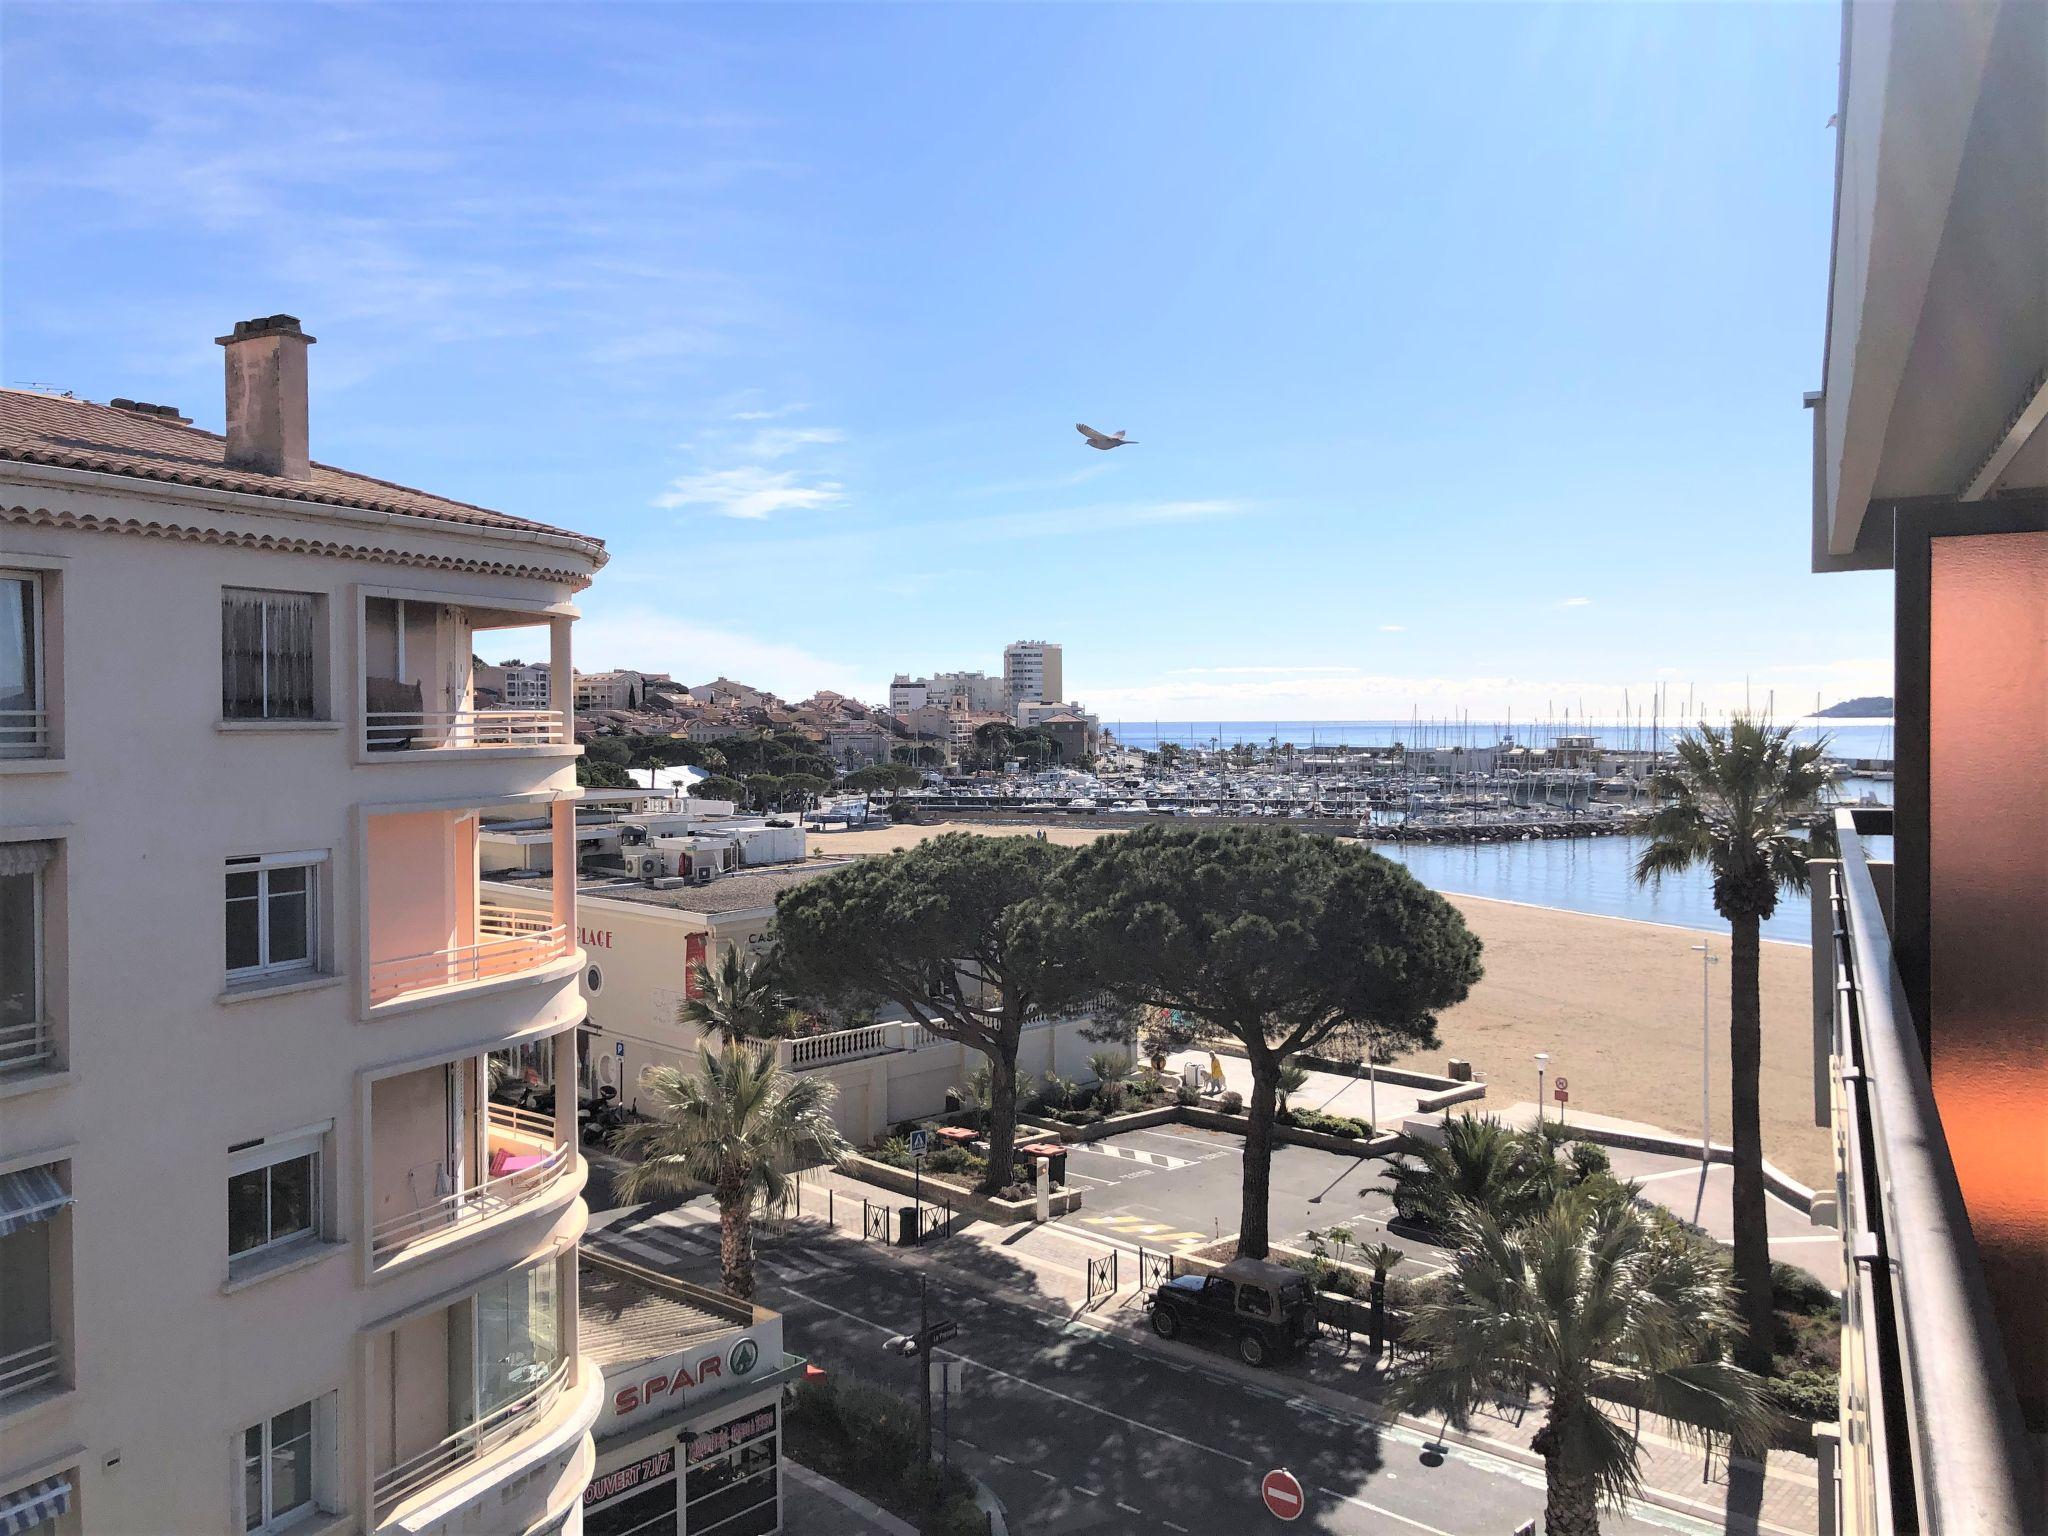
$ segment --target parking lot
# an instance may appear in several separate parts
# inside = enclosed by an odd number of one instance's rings
[[[1132,1248],[1183,1252],[1237,1231],[1241,1209],[1241,1137],[1174,1124],[1070,1146],[1067,1179],[1084,1193],[1084,1206],[1057,1222],[1081,1234]],[[1444,1267],[1446,1255],[1435,1245],[1388,1231],[1393,1202],[1375,1189],[1387,1179],[1383,1160],[1293,1146],[1277,1146],[1273,1154],[1269,1221],[1274,1244],[1306,1249],[1310,1232],[1349,1227],[1354,1245],[1390,1242],[1410,1257],[1410,1276]],[[1711,1168],[1702,1192],[1697,1159],[1617,1149],[1610,1154],[1616,1176],[1638,1181],[1644,1196],[1701,1225],[1724,1242],[1728,1239],[1731,1172],[1725,1164]],[[1795,1208],[1773,1197],[1769,1200],[1773,1257],[1812,1272],[1833,1289],[1841,1286],[1839,1239],[1830,1229],[1816,1228]]]
[[[1084,1206],[1059,1221],[1092,1238],[1156,1250],[1185,1251],[1237,1231],[1242,1204],[1241,1137],[1177,1125],[1128,1133],[1069,1148],[1068,1179],[1084,1192]],[[1435,1268],[1442,1256],[1425,1244],[1390,1235],[1385,1229],[1392,1201],[1372,1190],[1386,1178],[1383,1160],[1292,1146],[1273,1149],[1269,1227],[1274,1243],[1305,1248],[1308,1231],[1348,1225],[1357,1243],[1389,1241]]]

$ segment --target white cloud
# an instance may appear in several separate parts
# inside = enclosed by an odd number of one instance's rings
[[[1252,503],[1228,499],[1210,499],[1107,504],[1000,514],[957,521],[933,528],[905,528],[938,539],[953,539],[963,542],[986,542],[1067,534],[1095,534],[1118,529],[1225,520],[1252,511]]]
[[[1405,632],[1406,626],[1401,624],[1387,623],[1379,626],[1380,631],[1386,633],[1396,633]]]
[[[846,434],[840,429],[832,427],[807,427],[803,428],[765,428],[756,433],[742,451],[747,457],[772,459],[784,457],[805,447],[842,443]]]
[[[843,498],[843,488],[838,482],[809,480],[798,470],[769,470],[754,464],[708,471],[677,477],[666,491],[654,498],[653,505],[665,509],[701,508],[719,516],[747,520],[765,520],[780,512],[813,510],[838,504]]]
[[[1352,666],[1332,665],[1233,665],[1229,666],[1170,668],[1168,676],[1202,675],[1349,674],[1357,673],[1360,669]]]
[[[1592,598],[1581,596],[1573,596],[1563,600],[1556,605],[1561,608],[1577,608],[1592,605]]]

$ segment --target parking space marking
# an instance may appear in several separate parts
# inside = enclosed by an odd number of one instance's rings
[[[1433,1536],[1452,1536],[1454,1534],[1357,1497],[1343,1494],[1326,1487],[1319,1487],[1317,1491],[1325,1495],[1387,1517]]]
[[[1076,1143],[1070,1150],[1081,1151],[1128,1160],[1170,1170],[1190,1166],[1194,1160],[1157,1152],[1138,1147],[1113,1145],[1102,1142]]]

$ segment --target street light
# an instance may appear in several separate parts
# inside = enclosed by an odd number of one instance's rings
[[[1690,947],[1702,957],[1702,1182],[1705,1177],[1710,1159],[1710,1016],[1711,968],[1719,962],[1718,957],[1711,954],[1709,945],[1705,941]]]
[[[1549,1055],[1545,1051],[1534,1054],[1538,1072],[1538,1093],[1536,1101],[1536,1116],[1539,1129],[1543,1122],[1543,1112],[1542,1108],[1545,1080]]]

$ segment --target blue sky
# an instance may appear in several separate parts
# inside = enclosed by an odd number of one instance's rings
[[[3,380],[172,402],[219,428],[221,334],[235,318],[288,310],[314,332],[312,427],[316,458],[604,536],[614,559],[586,597],[578,661],[876,696],[894,670],[999,666],[1002,644],[1029,635],[1066,644],[1068,691],[1111,719],[1300,719],[1617,709],[1662,682],[1725,707],[1775,689],[1780,711],[1889,686],[1887,579],[1807,574],[1811,430],[1799,396],[1819,380],[1839,27],[1835,6],[351,6],[9,6],[5,15]],[[1082,445],[1076,420],[1140,440],[1107,456]]]

